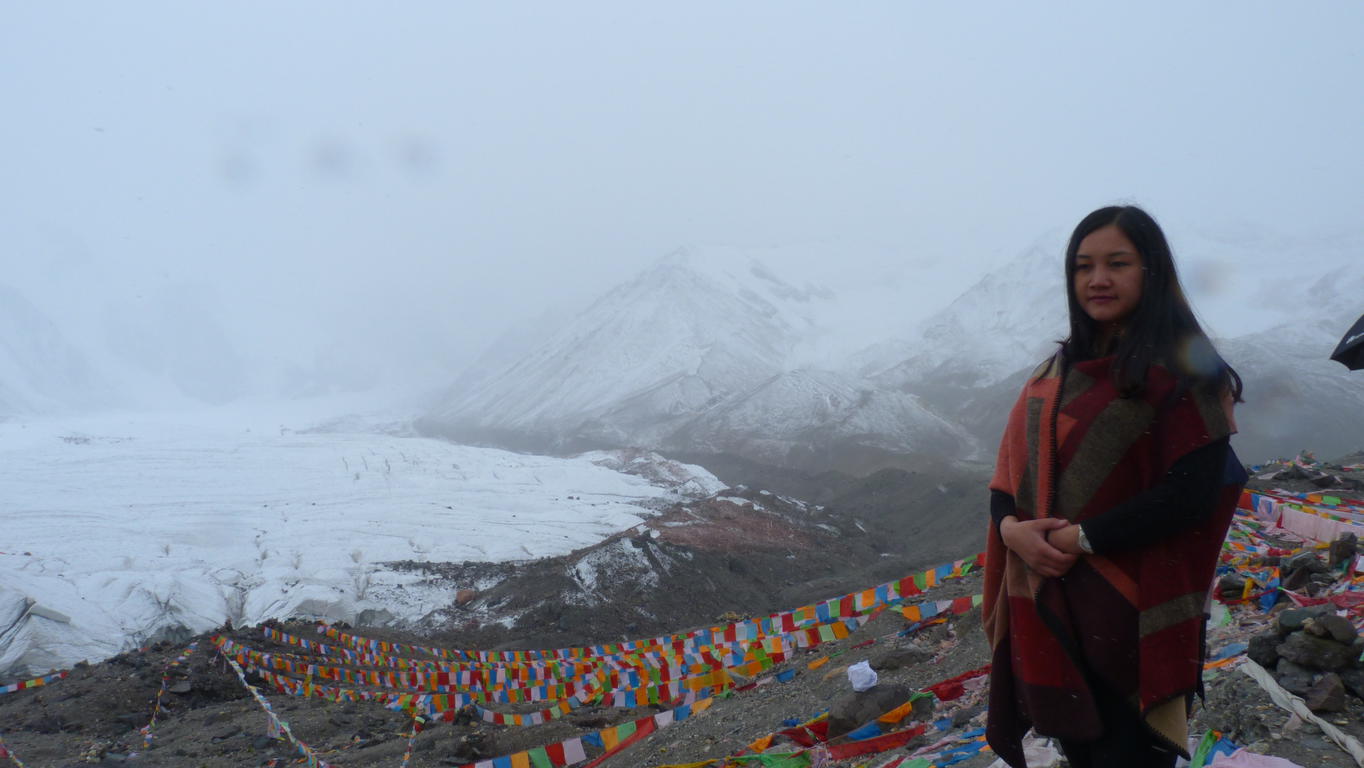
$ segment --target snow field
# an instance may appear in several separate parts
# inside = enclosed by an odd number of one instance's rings
[[[0,646],[0,679],[98,659],[161,637],[205,631],[228,621],[251,623],[298,615],[352,621],[361,617],[413,621],[446,603],[449,596],[407,586],[418,577],[381,568],[383,561],[503,561],[565,554],[632,526],[662,503],[679,498],[672,485],[596,465],[588,458],[560,459],[455,445],[431,439],[359,432],[296,432],[279,425],[246,424],[228,411],[217,415],[115,416],[0,424]],[[719,482],[699,467],[694,484],[712,488]]]

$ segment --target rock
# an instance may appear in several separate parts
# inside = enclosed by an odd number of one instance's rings
[[[1307,568],[1301,567],[1291,570],[1286,566],[1281,566],[1283,588],[1296,591],[1303,590],[1308,583],[1312,574]]]
[[[952,722],[954,727],[960,727],[965,725],[970,722],[973,718],[985,710],[984,704],[973,707],[959,710],[952,715]]]
[[[192,683],[188,680],[177,680],[167,688],[168,692],[175,694],[185,694],[190,693],[192,689]]]
[[[459,589],[456,593],[456,603],[461,606],[467,604],[477,597],[478,593],[472,589],[465,588],[463,589]]]
[[[277,743],[276,739],[266,736],[257,736],[252,743],[253,748],[257,750],[264,750],[269,749],[276,745]]]
[[[1239,597],[1243,591],[1246,583],[1245,579],[1235,572],[1224,575],[1218,582],[1218,588],[1221,595],[1228,598],[1234,596]]]
[[[1291,465],[1274,475],[1272,479],[1276,481],[1283,482],[1304,480],[1311,479],[1309,475],[1296,465]]]
[[[1308,579],[1307,588],[1309,596],[1315,596],[1330,588],[1335,582],[1335,577],[1330,574],[1311,574]]]
[[[59,733],[65,729],[67,725],[65,718],[60,715],[49,715],[42,716],[28,723],[28,728],[33,731],[42,734],[54,734]]]
[[[1348,665],[1353,660],[1350,647],[1324,638],[1319,638],[1304,632],[1294,632],[1287,637],[1284,642],[1276,647],[1280,656],[1300,665],[1320,670],[1334,670]]]
[[[1357,697],[1364,699],[1364,670],[1356,668],[1346,668],[1338,672],[1338,675],[1347,689]]]
[[[828,734],[830,738],[846,733],[907,702],[913,692],[908,686],[901,684],[877,685],[867,691],[850,693],[838,699],[831,705],[828,718],[829,726]]]
[[[232,726],[214,735],[211,740],[214,742],[218,742],[226,740],[240,734],[242,730],[240,726]]]
[[[572,724],[582,729],[597,730],[604,729],[610,725],[610,721],[604,716],[600,714],[573,715],[568,719]]]
[[[495,742],[487,732],[481,730],[465,734],[457,740],[454,746],[452,762],[460,764],[489,757],[497,754]]]
[[[1279,659],[1275,669],[1275,676],[1280,685],[1290,692],[1299,695],[1305,694],[1312,686],[1314,682],[1315,672],[1286,659]]]
[[[1337,478],[1329,474],[1324,474],[1314,478],[1309,482],[1315,487],[1324,489],[1334,487],[1337,483]]]
[[[1328,551],[1328,566],[1333,569],[1344,563],[1351,562],[1356,554],[1358,541],[1357,536],[1352,533],[1344,533],[1330,544]]]
[[[912,645],[907,646],[893,647],[882,650],[872,656],[869,660],[871,667],[878,671],[894,670],[912,666],[930,660],[934,654]]]
[[[1273,669],[1279,658],[1276,648],[1281,641],[1280,637],[1275,631],[1254,636],[1248,642],[1247,654],[1250,659],[1266,669]]]
[[[1348,645],[1353,644],[1358,635],[1352,623],[1347,619],[1336,614],[1328,613],[1313,620],[1313,625],[1325,632],[1336,641]]]
[[[1345,688],[1340,677],[1334,673],[1327,673],[1304,694],[1304,702],[1313,712],[1337,712],[1345,710],[1346,706],[1345,693]]]
[[[1306,570],[1316,573],[1325,573],[1328,569],[1314,551],[1308,550],[1291,556],[1282,562],[1281,568],[1289,571]]]
[[[1282,636],[1303,628],[1304,624],[1307,619],[1322,615],[1328,611],[1322,606],[1313,606],[1311,607],[1288,609],[1284,610],[1277,615],[1275,625]]]

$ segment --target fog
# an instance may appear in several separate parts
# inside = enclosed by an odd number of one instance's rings
[[[894,331],[1036,241],[1064,231],[1093,207],[1117,201],[1146,205],[1179,236],[1196,231],[1245,241],[1307,243],[1358,236],[1363,207],[1364,5],[1341,1],[1292,6],[1267,2],[931,6],[927,4],[691,3],[669,7],[634,3],[251,3],[7,4],[0,16],[0,276],[78,344],[136,360],[151,371],[195,354],[240,376],[239,389],[268,393],[322,378],[342,388],[447,383],[506,329],[551,309],[578,305],[680,246],[732,245],[771,249],[770,269],[786,278],[872,296],[847,322]]]

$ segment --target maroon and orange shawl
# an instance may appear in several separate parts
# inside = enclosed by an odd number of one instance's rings
[[[1204,611],[1217,557],[1241,488],[1224,486],[1210,519],[1146,547],[1108,555],[1083,555],[1064,577],[1042,578],[1004,545],[994,524],[990,528],[984,590],[984,624],[993,652],[987,737],[991,747],[1013,767],[1025,768],[1021,740],[1030,727],[1047,736],[1090,742],[1102,734],[1089,679],[1106,686],[1129,702],[1162,744],[1186,755],[1188,706],[1201,681]],[[1058,516],[1076,523],[1100,514],[1156,484],[1182,455],[1233,433],[1229,396],[1220,400],[1194,389],[1177,395],[1177,378],[1166,368],[1152,365],[1143,394],[1123,399],[1111,376],[1112,357],[1066,364],[1059,355],[1035,370],[1010,414],[991,487],[1013,495],[1019,520]]]

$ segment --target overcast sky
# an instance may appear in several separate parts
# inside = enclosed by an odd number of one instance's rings
[[[1224,232],[1312,237],[1360,231],[1364,200],[1364,5],[1357,2],[929,3],[637,3],[342,3],[3,3],[0,21],[0,276],[79,336],[115,314],[151,301],[216,314],[249,365],[306,367],[327,350],[350,349],[355,367],[418,370],[425,375],[456,368],[512,321],[599,292],[681,245],[834,246],[848,255],[838,279],[878,279],[933,264],[934,283],[908,281],[909,298],[958,290],[992,266],[1103,203],[1135,200],[1169,223]],[[777,274],[826,275],[830,264],[775,264]]]

